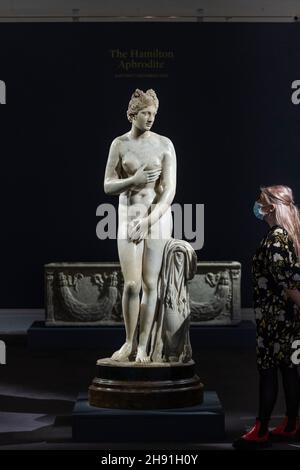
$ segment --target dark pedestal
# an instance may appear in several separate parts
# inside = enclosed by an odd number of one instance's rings
[[[28,330],[28,344],[29,348],[35,350],[68,349],[94,349],[113,352],[118,349],[125,342],[125,330],[123,325],[117,326],[80,327],[56,326],[46,327],[44,322],[34,322]],[[243,321],[239,325],[233,326],[196,326],[192,325],[190,329],[190,334],[193,351],[203,348],[221,349],[225,347],[232,348],[255,348],[255,325],[250,321]]]
[[[224,420],[224,413],[216,392],[204,392],[203,404],[184,408],[155,410],[126,410],[98,408],[89,405],[86,395],[80,396],[75,405],[72,416],[72,436],[74,441],[79,442],[181,442],[189,443],[204,442],[214,442],[223,439],[225,435]]]
[[[117,362],[108,358],[98,360],[96,375],[89,389],[89,403],[94,406],[101,408],[114,408],[135,410],[138,409],[159,409],[180,408],[188,406],[193,406],[201,403],[203,399],[203,385],[195,371],[195,364],[192,360],[186,363],[159,363],[151,362],[147,363],[125,362]]]

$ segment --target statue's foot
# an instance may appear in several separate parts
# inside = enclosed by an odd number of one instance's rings
[[[142,347],[138,347],[136,358],[135,360],[136,362],[147,363],[151,362],[150,356],[147,355],[146,350],[146,349]]]
[[[121,362],[124,361],[128,361],[130,356],[132,353],[132,349],[133,347],[131,342],[125,342],[124,345],[111,356],[111,359],[117,361]]]

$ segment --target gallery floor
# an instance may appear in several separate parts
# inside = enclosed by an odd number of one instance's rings
[[[194,356],[199,374],[207,390],[216,390],[224,408],[226,423],[226,438],[221,442],[203,443],[199,442],[175,444],[171,442],[156,442],[153,435],[153,441],[137,445],[133,443],[92,443],[72,443],[71,422],[71,413],[78,394],[87,390],[95,371],[95,361],[100,356],[108,356],[111,351],[79,350],[33,351],[28,348],[24,325],[21,321],[19,331],[17,325],[19,318],[15,317],[14,324],[15,333],[8,323],[2,322],[1,339],[6,342],[7,352],[7,364],[0,367],[0,450],[26,449],[30,450],[51,449],[112,449],[175,450],[193,449],[197,450],[208,449],[213,450],[232,449],[231,442],[253,423],[256,415],[257,403],[257,379],[254,346],[238,349],[234,347],[220,348],[217,343],[209,348],[194,344]],[[276,425],[284,414],[284,402],[281,388],[272,424]],[[281,449],[300,450],[300,443],[274,444],[272,449]]]

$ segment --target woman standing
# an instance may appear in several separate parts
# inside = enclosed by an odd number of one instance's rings
[[[261,188],[261,195],[254,205],[254,213],[258,219],[266,221],[270,228],[261,242],[253,259],[254,308],[257,328],[256,332],[257,342],[256,349],[259,374],[259,411],[255,424],[250,431],[234,442],[233,446],[238,449],[243,448],[267,447],[270,443],[270,438],[277,440],[294,439],[299,433],[298,413],[300,397],[300,382],[297,367],[292,361],[293,345],[297,335],[296,322],[300,320],[300,294],[298,290],[300,286],[300,220],[298,210],[294,203],[292,190],[284,185]],[[268,431],[268,424],[277,398],[278,388],[278,368],[281,372],[286,404],[286,415],[282,423],[272,431]]]

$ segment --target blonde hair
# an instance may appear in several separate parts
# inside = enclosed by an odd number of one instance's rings
[[[279,185],[273,185],[275,186],[263,187],[260,188],[265,199],[268,204],[274,204],[275,208],[275,219],[276,223],[287,231],[290,238],[293,243],[296,255],[299,262],[300,262],[300,222],[299,211],[294,202],[293,193],[290,187]]]
[[[149,89],[145,92],[137,88],[132,95],[128,106],[127,115],[128,120],[131,122],[134,115],[136,115],[139,111],[148,106],[154,106],[157,112],[159,105],[159,101],[155,92],[153,89]]]

